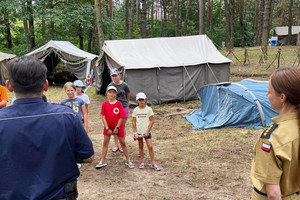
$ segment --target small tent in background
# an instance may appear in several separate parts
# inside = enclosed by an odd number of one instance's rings
[[[190,114],[184,116],[189,122],[193,124],[194,129],[203,129],[227,127],[262,128],[266,126],[270,126],[272,124],[271,118],[275,117],[279,113],[270,107],[270,104],[266,95],[268,88],[268,81],[259,81],[248,79],[246,79],[239,82],[214,84],[215,85],[208,85],[201,88],[198,92],[201,97],[202,107],[194,111]]]
[[[34,57],[44,62],[48,69],[48,72],[52,72],[60,61],[66,64],[66,65],[75,76],[82,81],[86,79],[95,64],[96,58],[99,56],[84,51],[78,48],[74,45],[68,41],[57,41],[51,40],[46,44],[39,48],[25,55]]]
[[[0,83],[1,85],[5,85],[5,81],[7,77],[6,76],[7,71],[6,66],[7,61],[17,56],[13,54],[11,54],[0,52]]]
[[[104,94],[107,86],[111,81],[108,69],[117,68],[121,71],[121,78],[129,85],[131,97],[130,104],[136,104],[135,95],[139,92],[144,92],[147,96],[148,103],[154,104],[158,104],[166,102],[173,102],[197,99],[197,90],[202,86],[211,83],[229,81],[230,71],[230,60],[223,56],[217,49],[206,35],[198,35],[194,36],[139,39],[105,41],[102,51],[97,63],[96,82],[96,92]]]
[[[281,27],[275,27],[274,31],[274,35],[277,36],[278,36],[278,41],[277,45],[287,45],[288,43],[288,26],[283,26]],[[292,45],[296,45],[297,41],[297,37],[300,32],[300,26],[292,26]]]

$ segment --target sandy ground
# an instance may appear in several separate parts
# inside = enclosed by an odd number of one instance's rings
[[[200,131],[192,130],[192,127],[182,116],[201,106],[198,101],[174,104],[168,104],[157,106],[152,106],[155,116],[155,122],[152,133],[153,137],[153,145],[157,162],[163,169],[158,172],[150,168],[150,160],[147,148],[145,148],[146,161],[147,167],[142,170],[138,168],[139,162],[138,143],[132,139],[131,119],[128,120],[126,126],[126,142],[129,150],[129,154],[135,165],[135,169],[130,169],[124,165],[125,159],[122,153],[118,152],[114,153],[110,150],[113,144],[112,137],[109,147],[110,148],[107,157],[108,166],[101,169],[96,170],[95,166],[100,160],[103,138],[102,132],[103,128],[100,116],[101,103],[106,99],[100,96],[97,100],[92,100],[89,110],[89,135],[94,145],[95,153],[95,161],[91,164],[84,164],[80,169],[81,175],[78,181],[79,200],[94,199],[158,199],[164,200],[170,199],[210,199],[214,200],[249,199],[252,190],[250,178],[250,172],[253,146],[256,139],[256,135],[263,130],[245,129],[219,129]]]

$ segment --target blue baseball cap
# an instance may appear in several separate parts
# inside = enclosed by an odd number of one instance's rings
[[[110,75],[118,75],[120,73],[118,69],[116,68],[114,68],[110,70]]]

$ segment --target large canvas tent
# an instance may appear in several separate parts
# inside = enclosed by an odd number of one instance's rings
[[[184,116],[189,122],[193,124],[194,129],[203,129],[229,127],[262,128],[273,124],[271,118],[276,116],[278,114],[276,110],[272,109],[266,95],[268,88],[268,81],[258,81],[250,79],[246,79],[239,82],[231,82],[209,85],[202,87],[198,92],[201,98],[202,107],[194,111],[190,114]]]
[[[91,70],[95,64],[95,62],[98,56],[84,51],[78,48],[69,41],[57,41],[51,40],[46,44],[39,48],[25,55],[35,57],[39,59],[44,62],[47,67],[49,72],[53,72],[57,64],[61,61],[65,63],[70,70],[77,78],[81,80],[85,80],[88,75],[89,75]]]
[[[277,36],[278,36],[278,44],[276,45],[287,45],[288,43],[288,26],[282,26],[280,27],[275,27],[274,31],[274,35]],[[300,35],[300,26],[292,26],[292,30],[291,34],[292,38],[291,43],[292,45],[296,45],[297,41],[297,37],[299,33]]]
[[[0,82],[3,86],[5,83],[5,79],[7,78],[6,75],[6,65],[7,61],[17,56],[13,54],[11,54],[0,52]]]
[[[175,37],[167,38],[157,38],[105,41],[102,51],[97,63],[98,63],[96,75],[96,92],[104,94],[108,84],[111,80],[109,74],[109,69],[117,68],[122,72],[121,77],[129,86],[131,96],[130,103],[135,105],[135,95],[139,92],[146,92],[148,103],[155,104],[159,104],[165,102],[172,102],[189,100],[198,98],[197,91],[201,86],[211,83],[229,81],[230,71],[230,60],[223,56],[217,49],[206,35],[198,35],[196,36]]]

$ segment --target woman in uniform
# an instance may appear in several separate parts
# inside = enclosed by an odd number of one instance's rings
[[[299,146],[300,108],[300,69],[296,68],[284,68],[273,73],[269,82],[268,91],[266,95],[270,102],[271,107],[279,112],[279,116],[272,118],[274,124],[264,131],[257,142],[254,149],[254,158],[252,162],[251,179],[254,187],[251,198],[253,200],[276,199],[300,199],[299,191],[300,171]]]

